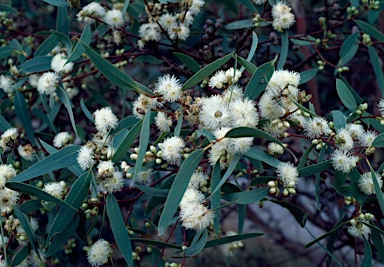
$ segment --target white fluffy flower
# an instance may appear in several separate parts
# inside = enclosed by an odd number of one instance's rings
[[[164,99],[171,102],[178,100],[180,97],[182,92],[181,89],[181,85],[179,79],[178,79],[173,75],[166,74],[165,76],[159,77],[158,82],[156,85],[156,87],[155,91],[163,95]]]
[[[246,153],[250,148],[252,146],[253,142],[254,139],[251,137],[244,137],[240,138],[230,138],[230,146],[228,149],[229,152],[235,154],[237,153],[242,154]]]
[[[107,241],[103,239],[100,239],[92,245],[89,249],[87,253],[87,258],[89,263],[93,266],[100,266],[107,263],[108,259],[112,252],[112,250],[111,246],[108,241]]]
[[[89,17],[90,16],[91,16],[99,18],[103,17],[105,14],[105,10],[99,3],[95,2],[91,2],[91,3],[83,7],[81,11],[77,14],[77,19],[79,22],[83,22],[90,23],[94,21],[95,20]]]
[[[309,138],[317,138],[321,136],[322,135],[327,135],[331,133],[331,129],[329,127],[328,123],[324,118],[320,117],[314,117],[304,121],[303,126],[305,133]]]
[[[299,174],[297,169],[292,163],[288,162],[282,162],[277,165],[277,169],[276,171],[278,176],[282,181],[284,185],[284,187],[295,187],[296,183],[297,183],[298,177]]]
[[[279,155],[284,153],[284,148],[279,144],[274,142],[270,142],[272,143],[269,143],[268,148],[268,153],[272,155]]]
[[[18,152],[21,157],[28,161],[31,161],[35,159],[35,154],[34,150],[30,144],[28,144],[23,146],[21,145],[18,146]]]
[[[185,145],[184,141],[179,137],[174,137],[176,136],[165,139],[162,143],[158,144],[161,149],[161,154],[163,159],[172,164],[178,163],[180,160],[182,156],[182,151],[185,146]]]
[[[210,130],[214,130],[222,127],[226,127],[231,121],[231,118],[228,106],[228,104],[224,103],[220,95],[214,95],[208,98],[203,98],[201,101],[201,108],[199,116],[200,121],[204,127]]]
[[[16,139],[18,136],[17,128],[9,128],[11,129],[7,129],[1,136],[0,142],[0,146],[4,151],[8,151],[11,150],[11,145],[12,147],[14,143],[15,145]]]
[[[39,75],[35,74],[30,75],[28,77],[28,81],[30,85],[34,88],[37,88],[38,87]]]
[[[110,193],[112,193],[120,191],[124,186],[123,172],[113,172],[111,176],[110,177],[98,182],[99,187],[101,192],[105,194]]]
[[[180,217],[182,222],[182,226],[186,228],[187,229],[192,229],[198,231],[199,231],[208,227],[213,219],[215,217],[213,212],[205,207],[205,205],[192,203],[187,207],[183,208],[180,213]]]
[[[384,116],[384,99],[383,98],[381,99],[380,100],[378,104],[378,108],[382,116]]]
[[[234,254],[234,250],[238,249],[239,248],[243,247],[243,243],[240,241],[233,241],[235,242],[230,242],[222,245],[221,244],[220,249],[224,256],[228,257],[232,257]],[[236,232],[232,231],[228,231],[226,234],[226,236],[231,236],[236,235]]]
[[[165,113],[159,111],[155,118],[155,123],[158,129],[162,132],[169,132],[172,125],[172,120],[168,117],[167,117]]]
[[[4,187],[7,180],[8,180],[16,176],[16,171],[12,165],[1,164],[0,167],[0,189]]]
[[[185,192],[181,201],[179,205],[181,209],[188,208],[188,206],[192,204],[193,205],[202,204],[202,203],[204,199],[204,195],[199,191],[193,188],[188,188]]]
[[[114,113],[113,113],[111,108],[109,107],[103,107],[103,108],[96,110],[93,114],[93,115],[95,119],[95,123],[96,129],[100,132],[104,134],[108,133],[111,129],[115,129],[118,123],[118,119]]]
[[[350,133],[344,128],[342,128],[337,130],[337,133],[335,137],[335,143],[338,147],[340,149],[345,150],[349,150],[353,148],[353,140]]]
[[[195,171],[191,177],[188,187],[190,188],[194,188],[196,189],[207,184],[208,176],[204,173],[199,171]]]
[[[354,156],[348,152],[343,150],[335,150],[330,159],[335,170],[341,171],[344,173],[349,173],[356,165],[359,160],[359,158],[355,156]]]
[[[372,177],[372,173],[370,172],[366,172],[361,175],[359,180],[357,181],[357,185],[361,192],[362,192],[367,195],[376,194]],[[383,183],[382,178],[380,174],[375,172],[375,177],[378,183],[380,188],[382,187]]]
[[[356,223],[355,223],[348,227],[348,233],[353,236],[356,237],[357,237],[372,233],[370,227],[362,223],[362,222],[367,223],[369,222],[367,220],[363,220]]]
[[[105,14],[104,19],[105,23],[114,28],[117,28],[123,25],[124,23],[123,15],[121,11],[120,10],[112,9],[114,10],[110,10]]]
[[[232,117],[231,122],[232,120],[232,127],[238,127],[242,126],[249,127],[256,127],[259,121],[259,116],[257,110],[253,101],[247,98],[243,100],[241,99],[237,99],[233,101],[230,102],[229,109],[230,114]]]
[[[240,71],[241,70],[236,69],[236,72],[233,67],[232,67],[228,69],[225,73],[227,80],[228,84],[229,82],[232,83],[237,83],[239,80],[242,74]]]
[[[159,24],[166,30],[167,30],[171,29],[177,25],[176,18],[177,20],[177,17],[168,13],[164,13],[166,14],[161,15],[159,19],[158,20]]]
[[[57,73],[51,72],[45,72],[39,79],[37,89],[40,94],[51,94],[55,92],[60,79],[60,77]]]
[[[275,30],[280,31],[284,31],[282,30],[287,29],[292,26],[295,21],[294,15],[291,12],[291,8],[284,2],[278,2],[273,6],[272,11],[272,15],[274,19],[272,24]]]
[[[359,139],[362,135],[364,132],[364,127],[360,124],[352,124],[350,123],[346,125],[346,128],[353,138]]]
[[[157,100],[157,98],[150,98],[143,94],[140,94],[138,98],[133,104],[133,113],[136,117],[140,119],[144,118],[144,113],[145,115],[147,111],[149,106],[152,108],[161,105]]]
[[[199,13],[204,5],[204,1],[202,0],[192,0],[192,2],[189,9],[190,13],[195,15]]]
[[[272,120],[277,119],[283,116],[286,112],[285,108],[283,107],[281,103],[276,100],[274,93],[270,91],[266,91],[261,97],[258,105],[261,116],[262,117],[266,119]]]
[[[63,53],[59,53],[54,56],[51,62],[51,66],[52,70],[58,73],[69,73],[72,71],[74,64],[73,62],[68,63],[66,64],[68,57]]]
[[[378,136],[375,132],[367,130],[368,131],[363,132],[359,139],[361,145],[367,147],[371,146],[373,142],[376,138]]]
[[[149,168],[151,169],[149,169],[145,171],[140,172],[137,174],[136,183],[146,184],[151,182],[152,181],[153,173],[153,169]]]
[[[139,35],[145,42],[150,41],[158,41],[161,39],[160,30],[159,26],[155,23],[145,23],[147,24],[142,24],[139,29]]]
[[[43,191],[57,198],[62,199],[63,197],[65,187],[65,183],[57,182],[52,182],[44,185]]]
[[[227,77],[224,71],[222,70],[218,70],[210,79],[208,85],[213,88],[217,87],[215,88],[221,89],[223,86],[227,81]]]
[[[4,189],[0,190],[0,206],[1,212],[5,212],[10,208],[15,205],[19,198],[19,193],[15,191],[11,190],[7,188],[2,188]]]
[[[268,0],[253,0],[253,2],[257,5],[262,5]]]
[[[46,266],[46,254],[42,251],[39,248],[38,253],[39,251],[39,255],[34,251],[36,250],[32,250],[28,258],[28,263],[30,267],[39,267]]]
[[[71,134],[68,132],[59,132],[54,138],[53,143],[54,147],[59,148],[60,148],[70,143],[70,142],[72,138]]]
[[[240,99],[242,99],[244,95],[242,87],[236,84],[233,84],[230,86],[223,92],[222,97],[224,102],[227,103]]]
[[[86,170],[92,167],[95,163],[93,150],[87,146],[82,146],[79,151],[77,158],[77,161],[80,166],[83,170]]]
[[[14,89],[14,84],[13,80],[9,77],[4,75],[1,75],[0,78],[0,88],[6,93],[11,93],[13,92],[15,88]]]
[[[168,30],[169,37],[172,39],[176,39],[177,38],[181,40],[185,40],[189,37],[190,33],[190,31],[189,27],[184,24],[179,24],[174,27]]]

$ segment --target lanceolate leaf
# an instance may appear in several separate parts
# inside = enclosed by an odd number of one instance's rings
[[[194,86],[206,78],[226,63],[233,55],[233,53],[230,53],[224,57],[213,62],[208,65],[207,66],[200,70],[184,83],[182,87],[182,90],[188,89]]]
[[[94,119],[92,115],[86,106],[85,107],[84,101],[85,100],[81,99],[80,104],[82,110],[88,119],[93,123],[94,123]]]
[[[24,97],[20,91],[16,90],[14,96],[14,105],[16,114],[20,120],[23,126],[27,136],[32,145],[36,144],[35,143],[34,138],[34,132],[32,126],[30,114],[27,106]]]
[[[13,48],[6,46],[2,47],[0,47],[0,60],[4,59],[10,56],[13,51]]]
[[[198,63],[191,57],[185,54],[177,52],[172,53],[186,66],[193,72],[195,73],[199,71],[200,69],[200,67]]]
[[[80,35],[80,40],[86,44],[89,45],[92,39],[92,33],[90,24],[87,23],[83,30],[81,37]],[[77,60],[80,57],[84,50],[83,49],[80,43],[77,43],[71,54],[70,54],[68,58],[67,63],[70,62]]]
[[[264,235],[264,233],[260,233],[254,232],[256,233],[250,233],[228,236],[220,238],[207,241],[205,248],[209,248],[232,242],[239,241],[243,240],[260,236]]]
[[[245,6],[251,11],[254,13],[255,13],[259,12],[257,10],[250,0],[238,0],[239,2]]]
[[[19,13],[18,11],[10,6],[2,4],[0,4],[0,12],[4,12],[15,13]]]
[[[298,170],[299,172],[299,176],[301,177],[305,177],[311,175],[315,175],[313,174],[319,173],[325,170],[330,169],[332,165],[330,160],[319,163],[311,165]]]
[[[258,68],[253,74],[245,90],[244,95],[249,98],[249,99],[254,100],[264,91],[269,81],[273,74],[274,70],[274,65],[276,61],[277,57],[271,61],[266,63],[265,63]]]
[[[218,235],[220,220],[220,209],[215,209],[220,206],[221,190],[218,190],[216,193],[212,194],[211,199],[211,209],[214,210],[215,215],[214,222],[214,226],[215,234]],[[215,189],[218,185],[220,181],[221,175],[220,162],[216,162],[216,163],[212,172],[211,177],[211,187]]]
[[[288,54],[289,41],[288,36],[288,31],[286,30],[282,33],[281,40],[282,42],[281,47],[279,59],[277,63],[277,69],[282,69],[286,61]]]
[[[51,171],[64,168],[76,162],[79,146],[69,146],[60,150],[41,160],[23,172],[14,177],[9,181],[16,182],[21,182],[26,181],[45,174]]]
[[[106,207],[113,234],[115,238],[116,243],[125,260],[129,267],[133,267],[132,248],[129,236],[125,226],[123,218],[118,204],[113,194],[108,194],[106,201]]]
[[[205,151],[201,149],[192,153],[182,164],[179,171],[176,176],[171,188],[162,213],[160,217],[158,228],[158,235],[163,235],[167,227],[171,221],[177,209],[185,191],[187,189],[190,179],[192,175],[196,169]]]
[[[227,180],[230,176],[234,170],[239,161],[241,157],[241,155],[239,154],[235,154],[223,177],[221,179],[217,186],[214,189],[211,194],[212,195],[214,195],[221,187]]]
[[[319,70],[318,68],[314,68],[314,69],[307,70],[302,72],[300,72],[300,80],[299,85],[306,83],[311,80],[315,77]]]
[[[234,128],[230,130],[226,133],[225,137],[230,138],[252,137],[260,138],[264,138],[268,140],[279,144],[283,146],[283,145],[280,140],[262,131],[254,128],[246,127],[237,127],[239,128]]]
[[[5,131],[8,129],[12,128],[12,126],[5,120],[3,116],[0,115],[0,130],[4,132]]]
[[[254,159],[256,159],[264,162],[270,165],[270,166],[277,167],[278,164],[282,162],[281,161],[259,149],[254,147],[251,147],[244,155],[247,157]]]
[[[140,132],[142,124],[143,124],[142,121],[138,121],[125,137],[122,141],[116,149],[115,147],[115,152],[112,158],[113,161],[117,163],[118,162],[125,156],[128,150],[133,144],[134,142],[137,138]]]
[[[76,211],[77,210],[67,203],[47,193],[36,187],[31,185],[18,182],[14,182],[10,181],[6,183],[6,187],[13,190],[30,195],[45,201],[49,202],[53,202],[59,205],[61,205],[72,209]]]
[[[222,199],[226,200],[226,201],[238,204],[251,204],[259,202],[261,200],[267,196],[269,191],[269,188],[257,188],[257,189],[235,193],[229,194],[222,197]]]
[[[64,0],[43,0],[43,1],[55,6],[60,7],[67,7],[69,6],[67,2]]]
[[[347,38],[344,42],[340,50],[339,54],[340,58],[339,62],[340,66],[344,66],[353,58],[357,51],[359,46],[356,42],[359,35],[358,31]]]
[[[251,28],[255,27],[255,24],[252,19],[243,19],[245,20],[240,20],[232,22],[227,24],[224,28],[228,30],[235,30],[247,28]]]
[[[132,89],[139,92],[139,93],[143,93],[152,96],[154,95],[152,91],[143,85],[135,81],[128,75],[114,66],[110,62],[103,58],[86,44],[81,40],[78,41],[82,46],[89,58],[107,79],[111,82],[122,88],[127,89]]]
[[[363,21],[359,20],[355,20],[356,23],[360,29],[361,30],[368,34],[374,38],[382,42],[384,42],[384,35],[379,31],[367,23]]]
[[[341,101],[344,105],[349,111],[353,112],[357,109],[357,105],[355,100],[352,94],[347,87],[344,82],[339,79],[336,79],[336,86],[337,92]]]
[[[371,267],[372,265],[372,251],[370,245],[365,237],[366,236],[363,236],[364,240],[364,257],[363,261],[361,265],[361,267]]]
[[[39,255],[38,249],[39,247],[39,245],[33,231],[29,221],[26,215],[20,210],[18,206],[13,206],[15,214],[26,234],[27,235],[30,242],[30,243],[37,254]]]
[[[372,143],[372,146],[377,148],[381,148],[384,147],[384,133],[382,133],[380,134],[376,137]]]
[[[20,67],[20,71],[26,73],[36,72],[40,72],[47,71],[51,69],[51,62],[53,57],[51,56],[42,56],[40,57],[36,57],[26,62]]]
[[[193,245],[189,247],[184,251],[187,257],[188,256],[192,256],[196,255],[203,249],[206,244],[208,235],[208,232],[206,228],[203,231],[201,236],[199,240]]]
[[[258,43],[258,39],[257,35],[253,30],[252,35],[252,45],[249,53],[246,60],[248,66],[245,66],[241,63],[239,63],[243,65],[240,69],[241,74],[244,70],[244,69],[248,67],[249,68],[250,63],[252,67],[253,63],[252,65],[251,61],[254,55],[257,48]],[[239,60],[238,56],[236,56],[236,59]],[[252,74],[255,72],[251,72]]]
[[[376,196],[379,203],[380,208],[383,215],[384,215],[384,198],[383,193],[377,179],[373,178],[376,175],[373,169],[367,159],[367,162],[369,166],[374,186]]]
[[[370,46],[368,46],[368,51],[371,63],[373,67],[374,72],[376,76],[378,86],[381,93],[382,97],[384,96],[384,78],[382,69],[379,58],[377,52],[374,47]]]
[[[76,128],[76,125],[74,120],[74,116],[72,110],[72,104],[65,90],[60,86],[58,86],[56,91],[57,95],[66,108],[72,125],[72,127],[76,135],[77,136],[78,136]]]
[[[58,41],[57,37],[53,34],[45,40],[36,50],[34,54],[34,57],[45,56],[49,53],[50,53],[53,48],[55,47],[58,42]]]

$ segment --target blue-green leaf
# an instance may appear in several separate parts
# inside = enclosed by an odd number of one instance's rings
[[[180,104],[179,111],[179,117],[177,121],[177,124],[174,131],[174,135],[175,137],[179,137],[180,136],[183,120],[183,116],[182,107]]]
[[[133,267],[132,248],[128,233],[125,227],[124,221],[118,204],[113,194],[108,194],[106,201],[106,207],[113,234],[115,238],[116,243],[125,260],[129,267]]]
[[[264,235],[264,233],[259,233],[256,232],[252,233],[240,234],[238,235],[228,236],[220,238],[207,241],[205,248],[215,247],[220,245],[232,242],[239,241],[243,240],[260,236]]]
[[[57,45],[58,41],[57,37],[53,34],[45,40],[36,50],[34,54],[34,57],[45,56],[49,53],[50,53],[53,48]]]
[[[238,2],[239,2],[245,6],[251,11],[254,13],[257,13],[258,12],[256,8],[252,3],[250,0],[238,0]]]
[[[72,50],[72,43],[69,38],[68,36],[61,32],[52,30],[51,31],[57,38],[61,43],[63,43],[66,48],[69,54]]]
[[[58,7],[67,7],[70,5],[64,0],[42,0],[45,2]]]
[[[251,147],[244,155],[247,157],[265,162],[266,163],[271,166],[276,167],[281,161],[272,156],[257,148],[253,147]]]
[[[39,250],[38,252],[39,245],[33,231],[29,221],[26,215],[20,210],[18,206],[14,205],[16,206],[13,206],[15,214],[26,234],[30,242],[30,243],[37,254],[39,255]]]
[[[211,208],[214,212],[215,216],[214,221],[214,226],[215,234],[218,235],[220,220],[220,209],[216,209],[220,206],[221,190],[219,190],[213,194],[211,194]],[[220,162],[216,162],[213,169],[211,176],[211,186],[212,188],[216,188],[219,184],[221,176]]]
[[[200,67],[198,63],[191,57],[185,54],[177,52],[172,53],[187,67],[194,73],[198,72],[200,69]]]
[[[60,86],[58,86],[56,92],[58,97],[62,103],[63,103],[67,110],[72,126],[73,129],[76,135],[77,136],[78,136],[75,123],[73,114],[72,109],[73,104],[71,102],[65,90]]]
[[[359,32],[356,32],[348,37],[344,42],[339,52],[340,59],[338,64],[340,68],[341,67],[344,66],[353,58],[357,51],[359,46],[356,42],[359,35]],[[336,70],[335,70],[336,72],[338,71]]]
[[[94,123],[94,119],[92,115],[86,106],[85,107],[84,101],[82,98],[80,101],[80,105],[82,110],[88,119],[93,123]]]
[[[379,58],[378,54],[374,47],[370,46],[368,46],[368,51],[371,63],[373,67],[374,72],[376,76],[378,87],[381,93],[381,96],[384,97],[384,78],[382,69]]]
[[[221,186],[225,183],[230,176],[234,170],[240,159],[242,155],[238,154],[235,154],[224,175],[221,179],[220,181],[214,189],[211,194],[213,195],[220,190]],[[241,204],[240,202],[239,204]]]
[[[192,256],[196,255],[201,252],[201,251],[205,246],[207,241],[208,233],[207,229],[205,228],[202,232],[200,239],[194,244],[186,249],[184,251],[187,257],[188,256]],[[195,234],[198,235],[198,234],[199,233]]]
[[[17,116],[20,120],[22,124],[28,138],[32,145],[36,144],[35,143],[34,138],[34,133],[31,121],[30,113],[26,104],[25,99],[23,95],[20,91],[16,90],[14,94],[14,102],[15,112]]]
[[[2,47],[0,47],[0,60],[4,59],[10,56],[13,51],[13,48],[6,46]]]
[[[306,83],[311,80],[315,77],[319,70],[318,68],[314,68],[314,69],[307,70],[302,72],[300,72],[300,80],[299,85]]]
[[[9,129],[13,127],[5,120],[3,116],[0,115],[0,130],[3,131],[7,131],[5,130]]]
[[[122,141],[116,149],[115,147],[115,152],[112,158],[112,161],[116,163],[120,161],[126,154],[128,150],[133,144],[134,142],[137,138],[140,132],[142,124],[142,121],[138,121],[132,128]]]
[[[282,69],[286,61],[288,54],[289,41],[288,36],[288,31],[286,30],[282,33],[281,40],[282,42],[281,47],[279,59],[277,63],[277,69]]]
[[[20,67],[20,71],[26,73],[38,72],[42,72],[47,71],[51,69],[51,62],[53,57],[51,56],[43,56],[39,57],[36,57],[32,59],[27,61]]]
[[[336,89],[339,97],[341,101],[348,110],[352,112],[356,111],[357,107],[357,104],[353,95],[347,87],[345,83],[341,80],[340,79],[336,79]]]
[[[82,46],[85,52],[89,58],[105,77],[111,82],[122,88],[127,89],[132,89],[138,91],[139,93],[143,93],[152,96],[155,94],[152,91],[143,85],[135,81],[128,75],[124,72],[117,68],[105,59],[103,58],[86,44],[81,40],[78,41]]]
[[[15,13],[20,13],[17,10],[8,5],[0,4],[0,12],[4,12]]]
[[[376,174],[375,173],[369,162],[367,160],[367,162],[369,166],[373,182],[375,191],[375,194],[379,204],[382,213],[384,216],[384,198],[383,193],[377,179],[374,178]]]
[[[59,7],[58,6],[57,11],[56,30],[61,33],[65,35],[67,38],[69,31],[68,10],[67,7]],[[68,48],[66,44],[67,49],[67,53],[70,53],[72,49],[68,50]]]
[[[200,149],[195,151],[191,154],[187,158],[182,164],[178,172],[172,185],[162,213],[160,217],[158,228],[158,235],[163,235],[167,227],[172,220],[182,198],[184,193],[188,186],[190,179],[192,175],[196,169],[204,153],[204,150]]]
[[[374,38],[382,42],[384,42],[384,35],[379,31],[367,23],[363,21],[359,20],[355,20],[356,23],[360,29],[361,30],[368,34]]]
[[[372,143],[372,146],[377,148],[381,148],[384,147],[384,133],[382,133],[380,134],[376,137]]]
[[[247,28],[251,28],[255,27],[255,24],[252,19],[242,19],[244,20],[240,20],[229,23],[225,26],[224,27],[225,29],[230,30],[235,30]]]
[[[13,178],[9,181],[16,182],[21,182],[26,181],[45,174],[49,172],[69,166],[76,162],[79,146],[69,146],[64,148],[41,160]]]
[[[92,39],[92,33],[90,24],[86,24],[80,37],[80,40],[86,44],[89,45]],[[71,54],[69,56],[67,60],[67,63],[77,60],[82,54],[84,50],[83,49],[80,43],[77,43]]]
[[[277,57],[271,61],[266,63],[265,63],[258,68],[257,69],[253,74],[246,88],[244,93],[245,97],[247,97],[252,100],[255,100],[265,89],[269,81],[273,74],[274,70],[274,65],[276,61]]]
[[[305,177],[311,175],[315,175],[313,174],[319,173],[325,170],[330,169],[332,165],[331,160],[327,160],[329,161],[326,161],[308,166],[298,170],[299,172],[299,177]]]
[[[332,111],[332,113],[334,126],[336,130],[347,127],[346,126],[346,119],[342,112],[340,112],[339,110],[336,110]]]
[[[238,127],[230,130],[226,133],[225,137],[230,138],[238,138],[247,137],[264,138],[269,141],[271,141],[279,144],[284,147],[280,140],[262,131],[254,128],[246,127]]]
[[[183,84],[182,89],[183,90],[188,89],[194,86],[206,78],[207,78],[215,71],[225,64],[233,55],[233,53],[230,53],[224,57],[213,62],[208,65],[202,69],[201,69]]]
[[[361,265],[361,267],[372,267],[372,253],[370,245],[366,239],[364,235],[363,237],[364,241],[364,257],[363,261]]]
[[[243,205],[256,203],[260,201],[267,196],[269,192],[269,188],[258,188],[253,190],[234,193],[228,194],[229,195],[225,195],[221,198],[229,202],[239,204],[243,204]]]

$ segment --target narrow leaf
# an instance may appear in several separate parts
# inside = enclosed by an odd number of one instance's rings
[[[39,245],[33,231],[28,218],[27,217],[19,208],[19,207],[15,205],[13,207],[15,214],[26,234],[30,242],[30,243],[37,254],[39,255],[38,249],[39,247]]]
[[[192,256],[196,255],[202,251],[202,250],[205,246],[207,241],[208,233],[207,229],[205,228],[202,232],[202,234],[200,238],[194,245],[189,247],[185,250],[184,251],[187,257],[188,256]]]
[[[256,203],[260,201],[267,196],[269,192],[269,188],[257,188],[257,189],[235,193],[229,194],[222,197],[225,200],[232,203],[241,204],[243,205]]]
[[[384,78],[382,69],[379,58],[378,54],[375,48],[371,46],[368,46],[368,51],[371,63],[373,67],[374,72],[376,76],[378,87],[381,93],[382,98],[384,95]]]
[[[214,220],[214,226],[215,234],[218,235],[219,230],[220,218],[220,214],[221,210],[217,209],[220,205],[221,194],[221,190],[219,190],[213,194],[211,194],[211,208],[214,212],[215,215]],[[218,185],[220,181],[221,175],[220,162],[216,162],[213,169],[211,176],[211,187],[215,189]]]
[[[357,104],[352,94],[347,87],[344,82],[339,79],[336,79],[336,86],[337,92],[341,101],[344,105],[349,111],[354,112],[357,108]]]
[[[371,267],[372,265],[372,253],[370,245],[365,237],[366,236],[363,236],[364,242],[364,257],[363,261],[361,265],[361,267]]]
[[[67,8],[68,7],[58,7],[57,11],[56,30],[66,36],[68,36],[69,30],[68,10]],[[67,53],[71,53],[69,52],[72,51],[72,48],[68,50],[68,48],[66,44],[64,43],[67,49]],[[72,46],[71,44],[70,48]]]
[[[307,70],[302,72],[300,72],[300,80],[299,85],[304,84],[308,82],[314,78],[318,72],[319,70],[318,68],[314,68],[314,69]]]
[[[247,157],[265,162],[266,163],[271,166],[276,167],[281,161],[259,149],[254,147],[251,147],[244,155]]]
[[[383,215],[384,215],[384,198],[383,193],[377,179],[374,178],[376,174],[375,173],[375,172],[371,166],[368,160],[367,161],[367,162],[369,166],[371,172],[372,180],[374,185],[375,193],[377,199],[379,203],[380,208]]]
[[[200,67],[198,63],[191,57],[185,54],[177,52],[172,53],[188,68],[194,73],[198,72],[200,69]]]
[[[374,38],[382,42],[384,42],[384,35],[379,31],[367,23],[363,21],[359,20],[355,20],[356,23],[360,29],[361,30],[368,34]]]
[[[347,127],[346,126],[346,119],[342,112],[338,110],[336,110],[332,111],[332,113],[334,126],[336,130]]]
[[[22,124],[28,138],[32,145],[36,144],[35,143],[34,138],[34,133],[32,125],[31,120],[30,114],[23,95],[20,91],[16,90],[14,94],[14,102],[15,112]]]
[[[255,27],[255,24],[252,19],[242,19],[244,20],[240,20],[229,23],[225,26],[224,27],[225,29],[230,30],[235,30],[247,28],[251,28]]]
[[[42,0],[45,2],[58,7],[67,7],[70,5],[64,0]]]
[[[254,128],[246,127],[238,127],[230,130],[226,133],[225,137],[230,138],[237,138],[248,137],[263,138],[269,141],[277,143],[283,146],[283,145],[280,140],[260,130]]]
[[[384,147],[384,133],[382,133],[380,134],[376,137],[372,143],[372,146],[377,148],[381,148]]]
[[[277,63],[277,69],[282,69],[286,61],[288,54],[289,41],[288,36],[288,31],[286,30],[282,33],[281,40],[282,42],[281,47],[279,59]]]
[[[0,115],[0,130],[3,131],[7,131],[5,130],[9,129],[13,127],[5,120],[3,116]]]
[[[2,4],[0,4],[0,12],[4,12],[15,13],[20,13],[17,10],[8,5]]]
[[[86,106],[85,107],[84,101],[82,98],[80,101],[80,105],[82,110],[88,119],[93,123],[94,123],[94,119],[92,115]]]
[[[308,166],[298,170],[299,172],[299,177],[304,177],[316,174],[322,172],[322,171],[330,169],[332,165],[330,160],[329,160],[327,161],[326,161]]]
[[[235,154],[223,177],[221,179],[217,186],[214,189],[211,194],[213,195],[215,192],[219,191],[221,187],[227,180],[230,176],[234,170],[240,159],[242,155],[238,154]]]
[[[90,24],[87,23],[83,30],[83,31],[80,37],[80,40],[86,44],[89,45],[92,39],[92,33]],[[77,60],[82,54],[84,50],[83,49],[80,43],[78,42],[72,52],[69,56],[67,60],[67,63]]]
[[[72,107],[73,105],[70,100],[65,90],[60,86],[58,86],[56,92],[58,97],[62,103],[63,103],[67,110],[72,126],[73,129],[77,137],[78,135],[76,128],[76,125],[74,120],[74,116],[72,111]]]
[[[50,53],[53,48],[57,45],[58,41],[57,37],[53,34],[45,40],[36,50],[34,54],[34,57],[45,56],[49,53]]]
[[[112,161],[117,163],[118,162],[125,156],[128,150],[133,144],[134,142],[137,138],[140,132],[142,124],[142,121],[138,121],[135,125],[129,132],[119,145],[116,149],[115,147],[115,152],[112,158]]]
[[[264,233],[259,233],[256,232],[252,233],[240,234],[238,235],[228,236],[221,238],[210,240],[206,242],[205,248],[215,247],[220,245],[232,242],[239,241],[256,237],[264,235]]]
[[[115,238],[116,243],[125,260],[129,267],[133,267],[132,248],[129,236],[125,226],[123,216],[122,218],[121,212],[116,199],[113,194],[108,194],[106,201],[106,207],[113,234]]]
[[[6,46],[2,47],[0,47],[0,60],[4,59],[8,57],[12,54],[13,50],[13,48]]]
[[[163,189],[152,187],[147,186],[143,185],[137,185],[135,186],[143,192],[149,195],[159,197],[164,197],[164,198],[168,196],[170,190],[168,189]]]

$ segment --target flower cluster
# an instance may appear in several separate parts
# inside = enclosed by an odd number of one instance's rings
[[[287,3],[283,2],[277,2],[272,8],[272,12],[273,22],[272,24],[274,29],[281,32],[291,27],[295,21],[295,18],[293,13],[291,13],[291,7],[288,6]]]
[[[92,245],[89,249],[87,253],[88,258],[88,262],[93,266],[100,266],[106,264],[112,252],[112,250],[111,246],[108,241],[107,241],[103,239],[100,239]]]

